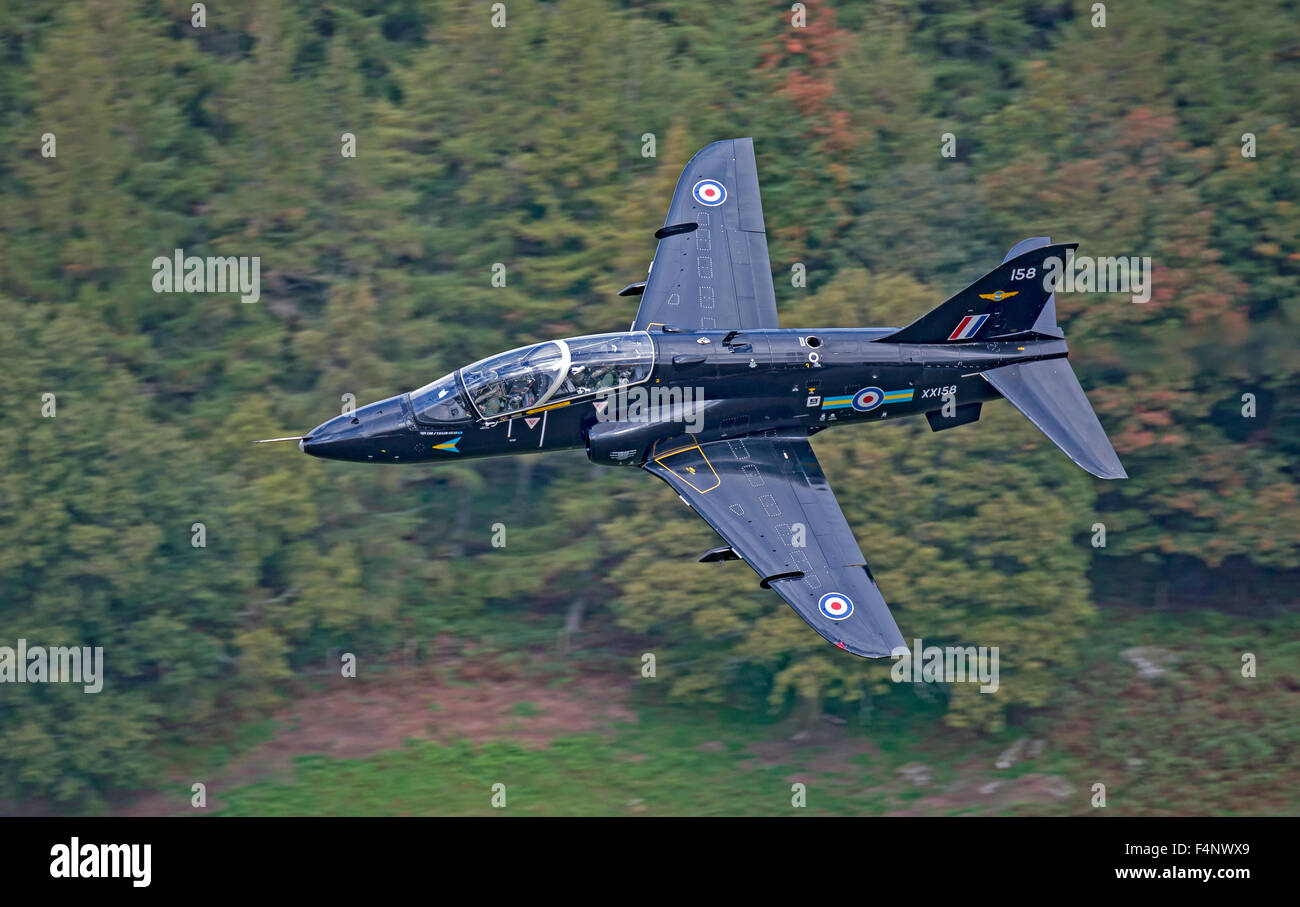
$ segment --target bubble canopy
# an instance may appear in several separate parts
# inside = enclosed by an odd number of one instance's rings
[[[610,391],[646,381],[654,366],[654,347],[647,331],[593,335],[546,342],[513,350],[479,361],[410,393],[410,400],[419,422],[446,422],[474,418],[493,419],[588,395]]]

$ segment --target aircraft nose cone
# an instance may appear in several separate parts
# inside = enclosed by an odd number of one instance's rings
[[[388,398],[333,418],[319,425],[300,441],[300,450],[309,455],[330,459],[357,461],[377,460],[393,446],[390,442],[405,431],[405,419],[399,398]]]
[[[365,434],[363,425],[351,415],[344,415],[330,419],[314,428],[298,443],[303,452],[313,456],[331,458],[336,458],[338,454],[353,443],[364,439]]]

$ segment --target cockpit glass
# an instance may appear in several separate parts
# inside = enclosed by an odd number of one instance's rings
[[[596,335],[576,338],[567,341],[570,357],[566,377],[551,399],[557,400],[593,393],[605,392],[646,380],[652,368],[654,355],[652,342],[646,333]]]
[[[515,350],[486,359],[461,369],[460,376],[471,404],[484,419],[512,413],[575,397],[609,391],[648,379],[654,363],[653,343],[646,332],[595,335],[545,343]]]
[[[486,418],[539,405],[549,397],[566,366],[567,350],[561,343],[553,341],[500,354],[462,369],[461,376],[472,403],[482,417]]]
[[[460,421],[472,418],[472,414],[467,409],[464,396],[459,390],[454,372],[410,393],[410,400],[417,420],[423,422],[447,422]]]

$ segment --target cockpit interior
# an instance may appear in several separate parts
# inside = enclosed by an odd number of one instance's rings
[[[586,395],[608,392],[647,381],[654,366],[654,347],[647,331],[595,335],[546,342],[502,353],[465,367],[410,393],[410,400],[417,419],[422,422],[453,422],[476,418],[493,419]]]

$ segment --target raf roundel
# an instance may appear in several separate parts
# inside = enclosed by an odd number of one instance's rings
[[[720,182],[710,179],[706,179],[698,181],[693,188],[692,194],[696,201],[703,205],[711,207],[720,205],[726,200],[727,192],[725,188]]]
[[[884,398],[884,392],[878,387],[868,387],[860,390],[853,396],[852,403],[853,409],[862,412],[870,411],[880,406]]]
[[[827,593],[819,599],[818,607],[821,613],[829,619],[838,621],[846,619],[852,615],[854,608],[852,601],[848,596],[840,593]]]

